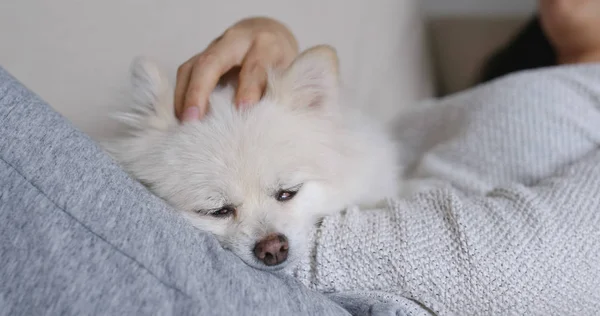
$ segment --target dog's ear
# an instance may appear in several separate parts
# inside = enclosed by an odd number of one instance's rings
[[[289,67],[277,78],[269,81],[269,85],[268,92],[275,95],[278,100],[288,103],[295,107],[322,107],[336,102],[338,93],[339,83],[338,59],[335,49],[327,45],[320,45],[311,48],[301,53]]]
[[[155,110],[155,107],[168,95],[169,85],[168,80],[156,62],[145,56],[136,56],[133,60],[130,67],[131,81],[133,101],[140,107],[146,107],[150,110]]]
[[[113,116],[130,127],[138,130],[155,129],[163,130],[177,124],[177,120],[174,114],[172,102],[172,91],[167,78],[160,68],[159,65],[149,58],[142,56],[137,56],[133,61],[130,67],[131,91],[130,90],[131,100],[128,104],[128,108],[124,112],[116,113]]]

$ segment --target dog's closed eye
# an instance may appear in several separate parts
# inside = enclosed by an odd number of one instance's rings
[[[196,213],[199,214],[203,215],[207,215],[218,218],[227,218],[235,215],[236,210],[234,206],[227,205],[220,208],[209,210],[197,210]]]

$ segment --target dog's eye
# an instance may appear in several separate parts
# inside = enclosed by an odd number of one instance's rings
[[[290,200],[296,195],[297,191],[290,191],[282,190],[278,192],[276,198],[277,200],[282,202]]]
[[[234,208],[230,206],[226,206],[209,213],[210,216],[221,218],[233,216],[235,213],[235,208]]]

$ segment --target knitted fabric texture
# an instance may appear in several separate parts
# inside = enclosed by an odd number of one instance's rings
[[[338,215],[326,218],[314,234],[314,248],[294,274],[307,286],[324,292],[355,315],[395,313],[405,315],[595,315],[600,309],[600,142],[600,65],[585,65],[531,71],[509,76],[411,111],[399,120],[396,131],[402,148],[406,176],[423,185],[423,189],[410,198],[390,201],[388,208],[371,210],[352,208]]]

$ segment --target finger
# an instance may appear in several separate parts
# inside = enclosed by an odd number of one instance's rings
[[[239,85],[236,94],[236,105],[240,108],[244,108],[252,105],[260,101],[264,93],[267,83],[268,76],[267,71],[270,67],[275,67],[281,63],[281,50],[274,46],[270,47],[256,43],[250,50],[242,65],[239,77]]]
[[[183,111],[184,102],[185,96],[185,92],[187,91],[192,70],[193,66],[192,62],[192,58],[180,66],[177,71],[176,84],[174,92],[174,104],[176,116],[180,119]]]
[[[190,80],[192,72],[194,68],[194,64],[201,54],[197,54],[188,60],[178,68],[176,81],[176,85],[174,93],[174,99],[176,116],[181,120],[183,117],[185,97],[188,90]],[[223,38],[223,34],[213,40],[207,47],[204,51],[208,51],[213,49],[217,42]]]
[[[206,111],[208,106],[208,98],[210,94],[216,86],[225,66],[213,55],[203,55],[207,57],[201,56],[194,64],[191,73],[188,86],[185,93],[184,106],[182,116],[182,120],[186,121],[200,119]]]
[[[240,65],[247,49],[244,45],[244,41],[237,41],[232,37],[224,37],[221,41],[217,42],[198,57],[194,62],[190,77],[188,86],[185,92],[182,120],[193,120],[201,118],[208,111],[208,98],[218,83],[221,76],[235,66]]]
[[[235,99],[236,105],[240,108],[245,108],[255,104],[261,99],[265,89],[266,88],[267,78],[266,68],[258,62],[253,62],[245,63],[242,67],[239,78],[239,84]]]

